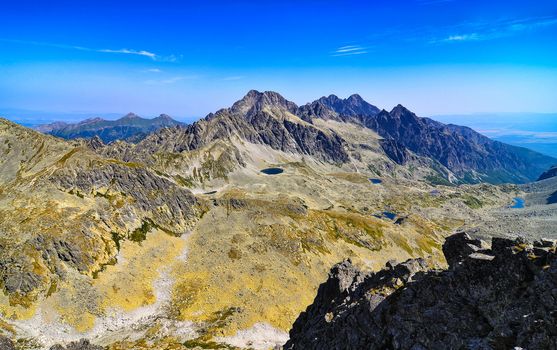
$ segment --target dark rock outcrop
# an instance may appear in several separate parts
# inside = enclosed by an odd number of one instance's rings
[[[407,163],[412,157],[412,156],[406,147],[401,143],[393,139],[384,139],[380,141],[381,147],[385,153],[388,157],[399,165],[403,165]]]
[[[198,201],[191,191],[185,188],[178,186],[173,182],[149,169],[132,165],[116,164],[104,164],[100,163],[91,168],[80,169],[59,169],[50,176],[49,181],[65,191],[78,191],[82,193],[93,193],[98,196],[108,196],[106,191],[96,191],[100,188],[108,188],[112,191],[133,198],[133,206],[147,213],[152,213],[152,218],[159,226],[170,227],[176,223],[186,226],[191,226],[196,220],[199,215]]]
[[[428,270],[423,259],[413,259],[398,265],[389,264],[387,269],[374,273],[362,273],[347,260],[333,267],[326,282],[320,286],[314,302],[295,322],[285,349],[507,349],[557,349],[557,259],[555,242],[548,240],[528,244],[522,239],[493,238],[491,249],[483,248],[481,243],[462,232],[447,239],[443,249],[451,268],[447,270]]]
[[[16,349],[13,343],[10,339],[0,335],[0,350],[16,350]]]
[[[519,183],[534,181],[555,159],[526,149],[501,143],[490,139],[469,128],[455,125],[447,125],[425,118],[420,118],[403,106],[398,105],[390,112],[382,111],[370,118],[363,119],[364,125],[373,130],[386,139],[394,140],[418,155],[436,160],[454,173],[465,182],[479,182],[502,183],[506,182]]]
[[[334,95],[323,97],[313,102],[300,107],[297,111],[297,114],[303,119],[310,122],[314,118],[329,119],[346,122],[351,122],[361,124],[365,124],[365,119],[375,115],[381,110],[377,107],[366,102],[361,96],[355,94],[345,99],[342,99]]]
[[[55,345],[50,348],[50,350],[103,350],[104,348],[100,346],[98,346],[91,344],[88,340],[84,339],[81,340],[77,342],[73,342],[69,343],[66,347],[64,347],[60,345]]]
[[[538,179],[538,181],[540,181],[555,177],[557,177],[557,165],[554,165],[549,169],[543,173],[542,173]]]

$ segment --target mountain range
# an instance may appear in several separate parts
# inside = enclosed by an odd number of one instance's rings
[[[342,99],[332,95],[300,107],[274,92],[264,92],[250,91],[244,98],[235,103],[232,107],[220,110],[189,126],[156,132],[138,143],[131,153],[142,153],[141,149],[147,149],[147,153],[153,154],[162,147],[165,151],[178,152],[196,149],[215,141],[236,137],[257,144],[265,144],[276,150],[304,154],[335,163],[345,163],[350,161],[351,157],[346,148],[347,141],[334,129],[320,125],[325,121],[354,124],[370,129],[380,136],[379,144],[384,154],[390,159],[401,165],[419,157],[431,160],[433,172],[429,179],[438,181],[442,179],[455,183],[524,183],[536,180],[545,171],[557,163],[557,159],[526,149],[491,140],[469,128],[450,124],[446,125],[427,118],[420,118],[402,105],[398,105],[390,111],[381,110],[365,101],[358,94]],[[133,159],[134,155],[128,154],[124,159]]]
[[[37,125],[35,129],[41,132],[66,139],[89,138],[96,136],[100,138],[104,143],[108,143],[118,140],[122,140],[130,142],[138,142],[149,134],[164,127],[169,127],[178,126],[184,124],[173,119],[169,115],[162,114],[158,117],[151,119],[142,118],[132,113],[130,113],[119,119],[115,120],[108,120],[101,118],[90,118],[77,123],[56,122],[48,124]]]

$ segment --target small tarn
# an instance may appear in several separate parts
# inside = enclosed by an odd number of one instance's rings
[[[284,170],[280,168],[265,168],[267,169],[262,169],[261,172],[268,175],[275,175],[280,174],[284,172]]]
[[[519,209],[524,208],[525,202],[525,200],[521,198],[517,197],[513,198],[514,203],[510,207],[510,208],[515,209]]]

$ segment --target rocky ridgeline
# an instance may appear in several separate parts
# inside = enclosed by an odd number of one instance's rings
[[[327,281],[320,286],[314,302],[295,322],[285,349],[472,349],[557,349],[557,263],[555,242],[544,240],[529,244],[520,238],[514,240],[493,237],[490,249],[482,241],[472,239],[465,233],[458,233],[448,238],[442,248],[449,266],[448,270],[429,270],[424,259],[412,259],[397,265],[388,263],[387,268],[376,273],[363,273],[348,260],[334,266]]]

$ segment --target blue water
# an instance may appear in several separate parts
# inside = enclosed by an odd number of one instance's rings
[[[514,199],[513,197],[514,203],[510,208],[517,209],[524,208],[525,202],[525,200],[521,198],[517,197],[515,197]]]
[[[395,213],[387,211],[385,211],[384,210],[383,215],[386,217],[391,220],[393,220],[398,216]]]
[[[261,172],[268,175],[275,175],[280,174],[284,172],[284,170],[280,168],[265,168],[267,169],[262,169]]]
[[[382,180],[381,179],[373,178],[369,178],[369,181],[374,184],[381,184],[382,182]]]

